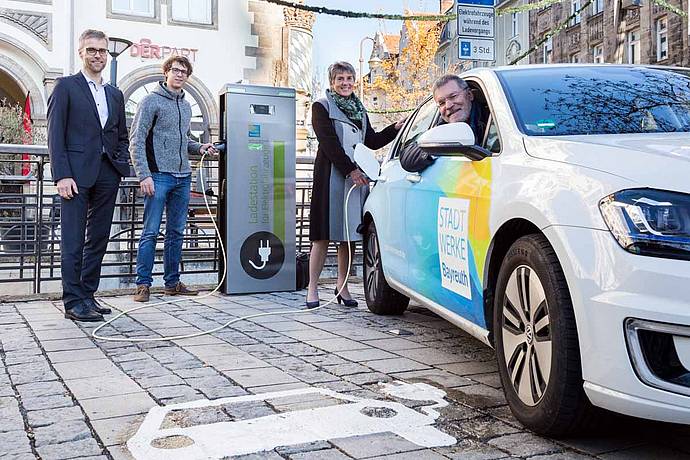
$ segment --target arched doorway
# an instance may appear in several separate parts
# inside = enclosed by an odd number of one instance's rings
[[[4,101],[5,105],[23,105],[26,97],[26,94],[16,81],[6,72],[0,69],[0,101]]]
[[[204,143],[210,141],[210,125],[208,116],[204,117],[204,112],[201,105],[192,92],[188,90],[185,99],[190,103],[192,111],[191,128],[192,137],[197,141]],[[125,110],[128,126],[131,126],[131,122],[141,100],[158,86],[158,79],[142,84],[134,89],[127,97],[125,105]]]
[[[218,125],[218,110],[214,101],[214,97],[201,81],[192,75],[185,86],[186,99],[191,105],[193,117],[191,129],[195,140],[202,142],[210,142],[213,135],[217,133]],[[130,126],[138,105],[145,95],[150,93],[163,78],[159,64],[138,68],[119,80],[119,86],[124,95],[127,120]]]
[[[47,64],[42,60],[38,54],[22,42],[3,33],[0,33],[0,100],[4,98],[9,102],[17,104],[23,107],[27,93],[30,97],[32,116],[35,128],[44,129],[46,124],[46,113],[47,97],[56,78],[62,75],[62,72],[48,68]]]

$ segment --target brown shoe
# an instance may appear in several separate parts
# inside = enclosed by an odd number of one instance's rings
[[[133,300],[139,302],[148,302],[150,297],[150,291],[149,286],[145,285],[138,285],[135,292],[134,297],[133,295]]]
[[[165,287],[164,291],[166,295],[179,295],[196,296],[199,292],[196,290],[189,289],[184,283],[179,282],[173,287]]]

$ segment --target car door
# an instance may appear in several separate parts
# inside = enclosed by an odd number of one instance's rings
[[[482,327],[486,327],[483,304],[483,276],[484,264],[490,238],[488,225],[491,175],[491,157],[476,162],[458,154],[457,156],[439,156],[433,165],[420,173],[407,176],[409,187],[406,196],[406,220],[408,271],[406,285],[421,296]],[[500,151],[500,141],[496,125],[489,112],[486,130],[479,144],[495,153]],[[475,99],[476,103],[483,103],[483,96]]]
[[[422,104],[410,117],[392,148],[387,162],[382,166],[381,175],[376,187],[382,187],[376,192],[381,193],[382,200],[377,200],[374,216],[378,234],[381,257],[387,277],[405,284],[408,270],[406,249],[407,243],[407,235],[405,229],[405,203],[407,191],[412,184],[406,179],[409,174],[400,165],[399,156],[403,148],[409,144],[411,140],[428,129],[436,115],[436,107],[433,100],[429,99]]]

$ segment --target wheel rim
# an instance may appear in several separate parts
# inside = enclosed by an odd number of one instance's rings
[[[552,342],[550,330],[549,310],[543,286],[537,274],[528,266],[521,265],[512,272],[507,284],[503,301],[502,322],[502,330],[503,352],[509,378],[515,392],[523,403],[529,406],[535,406],[542,399],[548,385],[552,362]]]
[[[374,232],[369,232],[367,238],[367,242],[364,260],[365,290],[367,298],[371,300],[376,299],[376,294],[378,290],[381,275],[380,264],[380,254],[378,248],[378,243],[376,235]]]

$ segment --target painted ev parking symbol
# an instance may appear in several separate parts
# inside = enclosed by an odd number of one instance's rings
[[[382,385],[382,390],[387,395],[409,400],[432,401],[433,404],[421,407],[419,412],[397,402],[362,398],[338,393],[327,389],[309,388],[270,393],[191,402],[152,408],[135,434],[127,443],[128,450],[137,460],[215,459],[272,450],[277,447],[341,438],[387,432],[396,434],[422,447],[436,447],[454,445],[456,439],[436,429],[433,425],[439,414],[435,409],[447,406],[444,391],[423,383],[394,383]],[[246,404],[251,402],[272,400],[310,394],[339,399],[342,403],[328,406],[280,413],[238,421],[219,422],[194,426],[168,428],[164,422],[168,414],[185,410]]]

